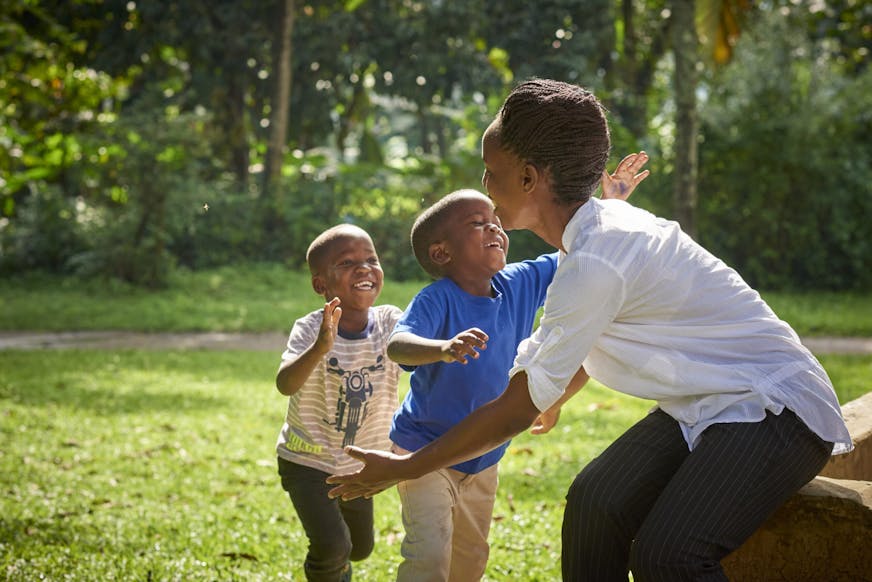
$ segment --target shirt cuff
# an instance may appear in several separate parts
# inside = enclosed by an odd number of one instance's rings
[[[558,386],[545,365],[548,353],[558,344],[563,336],[563,328],[558,326],[551,329],[544,338],[540,338],[541,328],[529,338],[523,341],[519,346],[514,365],[509,372],[510,378],[519,372],[525,372],[527,376],[528,389],[531,400],[538,409],[543,412],[552,406],[564,393],[564,389]]]

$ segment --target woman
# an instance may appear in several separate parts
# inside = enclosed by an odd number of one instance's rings
[[[539,414],[561,398],[566,385],[582,364],[591,376],[614,390],[656,401],[659,405],[580,471],[568,493],[562,533],[562,567],[564,580],[626,580],[629,569],[637,580],[726,580],[719,561],[743,542],[778,507],[819,472],[830,456],[853,448],[834,392],[825,371],[796,335],[735,272],[680,231],[679,226],[623,202],[592,199],[611,147],[603,108],[592,94],[577,86],[550,80],[532,80],[515,87],[483,137],[484,183],[505,229],[527,228],[564,253],[546,300],[539,328],[521,344],[504,395],[480,408],[431,445],[404,457],[369,451],[349,451],[367,464],[355,475],[330,477],[329,482],[341,484],[330,493],[345,498],[371,495],[403,479],[413,478],[488,450],[527,428]]]

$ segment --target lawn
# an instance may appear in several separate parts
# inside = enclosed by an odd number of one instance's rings
[[[272,388],[275,355],[247,352],[194,352],[74,351],[44,352],[0,351],[0,413],[2,417],[0,457],[0,562],[7,579],[155,580],[303,580],[301,566],[307,542],[276,474],[274,447],[287,402]],[[519,436],[505,460],[492,535],[493,549],[487,576],[489,580],[558,580],[562,495],[577,469],[649,408],[650,404],[590,385],[566,410],[561,423],[550,436]],[[402,536],[396,493],[392,490],[377,497],[377,546],[373,555],[355,568],[355,580],[392,580]]]
[[[49,352],[0,351],[0,489],[0,569],[9,580],[303,580],[301,566],[307,542],[276,474],[274,447],[287,402],[272,386],[276,355],[256,352],[67,351]],[[622,395],[592,383],[566,407],[560,423],[550,435],[516,437],[501,467],[501,483],[496,506],[487,580],[526,581],[559,579],[560,527],[565,490],[579,468],[649,409],[651,403]],[[355,568],[355,580],[379,582],[393,578],[402,535],[396,491],[391,490],[376,497],[377,543],[373,556]],[[872,372],[870,357],[822,358],[837,386],[860,392]]]
[[[41,275],[0,278],[0,330],[66,331],[71,330],[199,331],[287,331],[294,318],[324,304],[312,291],[308,274],[269,264],[221,268],[199,272],[178,271],[167,289],[150,291],[113,281],[84,280]],[[802,293],[762,292],[763,296],[778,314],[801,335],[872,336],[872,294],[817,292]],[[405,307],[410,299],[425,283],[421,281],[396,282],[387,280],[379,301]]]
[[[280,345],[274,353],[193,351],[0,351],[0,572],[10,580],[303,580],[301,567],[307,540],[276,475],[274,445],[288,402],[272,386]],[[154,293],[120,284],[40,276],[0,280],[0,330],[129,329],[143,331],[287,331],[293,319],[320,305],[305,274],[265,264],[252,267],[177,274],[170,288]],[[558,581],[563,496],[576,471],[651,407],[651,403],[618,394],[593,382],[565,408],[561,422],[550,435],[516,437],[501,467],[501,480],[491,537],[492,551],[485,580]],[[765,293],[772,306],[803,335],[872,335],[872,298],[856,295]],[[393,580],[402,534],[397,495],[392,489],[376,497],[377,543],[373,556],[355,567],[355,580]],[[869,391],[872,355],[822,355],[822,359],[843,403]],[[387,282],[381,301],[405,306],[422,282]]]

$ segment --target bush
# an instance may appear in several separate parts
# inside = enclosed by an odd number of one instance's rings
[[[54,272],[64,272],[71,257],[85,245],[78,220],[77,201],[64,196],[58,188],[35,182],[31,187],[31,192],[17,209],[15,220],[0,219],[0,273],[12,273],[36,269]]]
[[[868,138],[872,133],[872,114],[866,104],[872,91],[872,69],[851,78],[843,75],[824,59],[817,59],[818,47],[778,17],[769,15],[750,28],[738,48],[734,64],[725,71],[709,101],[702,108],[704,140],[700,153],[700,241],[732,265],[753,285],[765,288],[869,289],[872,285],[868,261],[872,253],[872,224],[867,220],[872,213],[872,149]]]

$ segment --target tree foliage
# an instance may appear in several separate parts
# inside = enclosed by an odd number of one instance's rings
[[[818,43],[780,14],[769,14],[748,30],[746,42],[737,47],[738,58],[720,77],[706,109],[702,191],[706,201],[702,240],[719,250],[749,278],[766,287],[833,288],[869,288],[872,278],[867,266],[872,253],[872,188],[872,152],[867,143],[872,131],[872,115],[863,100],[872,90],[872,72],[868,68],[856,76],[844,76],[820,54],[832,48]]]
[[[133,2],[117,0],[23,0],[3,3],[0,33],[0,272],[36,269],[117,277],[147,285],[161,285],[175,266],[196,268],[249,260],[278,260],[299,266],[308,243],[321,229],[347,219],[371,230],[392,278],[421,277],[408,247],[407,231],[419,209],[452,189],[479,185],[479,138],[511,85],[532,76],[560,78],[592,87],[610,110],[615,158],[643,147],[652,155],[652,175],[634,197],[636,203],[672,217],[671,183],[676,174],[675,95],[670,81],[674,65],[669,31],[675,20],[665,0],[550,0],[538,3],[428,0],[208,0]],[[697,0],[724,21],[734,7],[754,11],[754,32],[721,39],[733,55],[728,67],[703,69],[697,94],[700,99],[699,239],[738,266],[753,283],[767,286],[870,287],[872,280],[861,272],[870,255],[868,230],[856,219],[869,211],[869,116],[861,105],[869,91],[868,53],[872,16],[864,3],[853,0],[748,3],[737,0]],[[290,70],[281,75],[282,24],[293,7]],[[513,235],[513,258],[547,250],[531,236]],[[273,140],[284,108],[289,112],[284,148]]]

